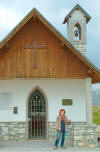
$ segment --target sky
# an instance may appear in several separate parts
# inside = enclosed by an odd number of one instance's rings
[[[90,60],[96,66],[100,69],[100,0],[0,0],[0,41],[19,23],[34,7],[58,30],[62,34],[66,37],[67,37],[67,26],[64,24],[62,24],[63,21],[65,16],[71,11],[76,4],[79,4],[91,17],[91,19],[87,25],[87,55]],[[94,88],[100,88],[100,84],[96,85],[94,85]]]

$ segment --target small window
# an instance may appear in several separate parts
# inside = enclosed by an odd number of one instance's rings
[[[75,41],[80,40],[81,40],[81,27],[79,23],[77,23],[76,25],[75,23],[74,30],[74,40],[77,40]]]
[[[18,107],[13,107],[13,114],[18,114]]]

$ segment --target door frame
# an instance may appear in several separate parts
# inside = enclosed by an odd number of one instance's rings
[[[25,134],[26,134],[26,138],[27,140],[30,140],[29,138],[29,135],[28,135],[28,103],[29,103],[29,99],[30,99],[30,97],[34,91],[36,90],[36,89],[39,90],[43,96],[45,100],[46,103],[46,139],[48,139],[48,99],[47,96],[44,91],[39,86],[34,87],[29,93],[26,100],[26,127],[25,130],[26,130],[26,133]],[[38,141],[37,139],[36,141]],[[33,140],[31,139],[31,140]]]

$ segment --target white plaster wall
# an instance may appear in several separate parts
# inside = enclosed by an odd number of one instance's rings
[[[0,110],[0,122],[22,121],[26,121],[26,103],[27,97],[31,91],[34,87],[38,86],[44,91],[47,96],[48,100],[48,121],[53,122],[51,121],[55,121],[56,117],[57,116],[60,109],[60,108],[64,108],[67,112],[67,117],[73,121],[86,121],[86,110],[85,91],[85,80],[83,79],[79,79],[56,80],[48,80],[44,79],[46,80],[0,80],[0,92],[12,92],[12,99],[13,101],[11,107],[18,106],[18,113],[17,115],[13,114],[13,108],[12,108],[9,110]],[[71,106],[63,106],[62,103],[62,99],[66,99],[69,98],[73,100],[73,105]]]
[[[80,10],[76,10],[71,14],[71,18],[68,19],[67,24],[67,34],[69,41],[72,41],[73,43],[73,36],[74,32],[73,34],[73,29],[76,23],[79,23],[81,27],[82,40],[81,43],[84,42],[85,44],[87,39],[86,24],[86,17],[84,17],[84,15]]]

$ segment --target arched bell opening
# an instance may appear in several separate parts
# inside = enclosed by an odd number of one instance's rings
[[[76,23],[74,27],[74,40],[81,40],[81,27],[79,23]]]

